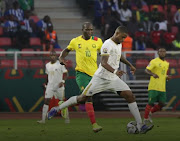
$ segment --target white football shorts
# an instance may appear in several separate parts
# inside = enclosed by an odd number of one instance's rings
[[[95,75],[94,75],[90,82],[89,83],[84,90],[82,94],[86,95],[87,96],[92,96],[97,93],[105,91],[110,91],[115,93],[119,91],[125,91],[129,90],[131,91],[128,85],[122,80],[118,77],[116,78],[118,79],[110,80],[104,79],[99,77]]]
[[[60,88],[59,88],[56,90],[51,89],[47,88],[45,92],[45,98],[52,98],[53,96],[57,99],[62,100],[64,100],[64,89],[66,88],[62,87]]]

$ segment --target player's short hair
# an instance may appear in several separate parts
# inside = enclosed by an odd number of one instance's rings
[[[84,22],[82,25],[82,29],[84,29],[85,25],[92,25],[92,23],[88,22]]]
[[[56,54],[56,52],[53,48],[50,52],[50,54]]]
[[[124,26],[119,26],[118,28],[117,26],[116,32],[127,33],[128,33],[128,31],[126,27]]]
[[[161,47],[157,48],[158,53],[160,49],[162,49],[166,50],[166,48],[164,47]]]

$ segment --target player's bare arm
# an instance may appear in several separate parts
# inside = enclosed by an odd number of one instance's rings
[[[157,74],[153,73],[149,70],[147,69],[145,69],[145,72],[151,76],[153,76],[155,78],[159,78],[159,76]]]
[[[120,61],[129,66],[132,74],[134,75],[134,72],[135,74],[136,68],[125,58],[122,54],[121,57]]]
[[[120,70],[116,70],[114,69],[107,63],[108,61],[109,56],[107,55],[103,55],[105,56],[101,56],[101,65],[107,70],[113,73],[114,73],[119,77],[120,77],[124,74],[126,74],[126,72]]]
[[[65,65],[66,64],[65,59],[65,57],[69,54],[70,50],[66,48],[67,49],[64,49],[61,53],[59,57],[59,60],[60,64]]]
[[[68,72],[64,72],[66,73],[63,73],[63,81],[59,83],[59,88],[63,87],[68,76]]]

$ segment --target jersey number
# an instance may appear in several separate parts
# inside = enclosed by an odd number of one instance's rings
[[[86,50],[86,57],[91,57],[91,52],[88,50]]]

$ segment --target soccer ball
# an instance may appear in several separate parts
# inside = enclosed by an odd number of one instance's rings
[[[127,130],[128,134],[137,134],[138,132],[137,125],[136,121],[130,121],[127,125]]]

